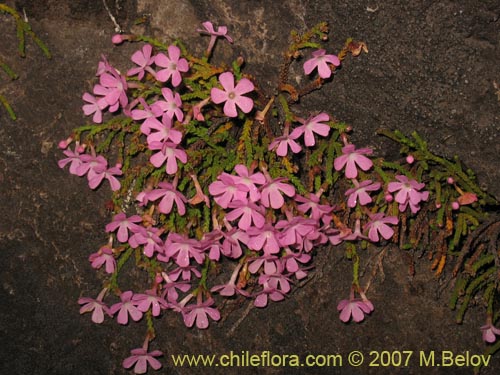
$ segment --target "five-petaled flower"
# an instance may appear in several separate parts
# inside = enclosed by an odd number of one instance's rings
[[[368,236],[371,241],[375,242],[379,242],[379,233],[384,239],[389,240],[394,235],[394,231],[388,224],[394,225],[398,225],[398,218],[395,216],[384,216],[384,213],[377,213],[370,216],[370,220],[364,227],[365,230],[368,230]]]
[[[367,171],[373,166],[373,162],[368,158],[363,155],[368,155],[372,154],[373,150],[369,148],[356,149],[355,145],[349,144],[342,148],[343,155],[337,157],[334,161],[334,166],[337,171],[339,171],[345,167],[345,176],[350,179],[356,178],[358,176],[358,172],[357,167],[361,168],[363,171]]]
[[[425,187],[425,183],[420,183],[415,180],[411,180],[407,177],[403,175],[396,175],[395,177],[399,182],[390,182],[388,185],[388,190],[391,194],[397,191],[395,199],[399,204],[399,211],[404,212],[409,204],[412,213],[418,212],[420,208],[420,201],[427,201],[429,195],[429,191],[419,191]]]
[[[307,147],[311,147],[315,145],[315,139],[314,134],[318,134],[325,137],[328,136],[330,130],[330,126],[322,122],[329,121],[329,115],[325,113],[321,113],[315,116],[312,116],[305,120],[303,119],[297,119],[302,125],[294,129],[290,135],[290,138],[296,139],[297,138],[304,134],[304,142]]]
[[[134,63],[138,65],[138,67],[133,68],[127,71],[127,76],[132,76],[137,75],[140,81],[144,76],[146,71],[155,76],[155,71],[151,67],[155,60],[155,58],[152,54],[152,46],[149,44],[145,44],[142,49],[137,51],[132,55],[131,59]]]
[[[186,306],[182,311],[184,322],[187,327],[192,327],[196,320],[196,326],[200,329],[204,329],[208,328],[209,324],[208,316],[213,320],[218,321],[220,318],[220,312],[216,308],[210,307],[214,304],[214,300],[210,298],[203,302],[202,303],[201,296],[200,292],[197,303]]]
[[[224,89],[224,90],[215,87],[211,89],[211,98],[214,103],[219,104],[225,102],[223,109],[225,115],[229,117],[237,117],[238,115],[236,107],[237,106],[245,113],[249,113],[252,109],[254,104],[252,99],[243,95],[248,93],[254,90],[254,85],[249,79],[243,78],[235,85],[235,79],[233,73],[229,72],[224,72],[219,76],[219,80]]]
[[[123,361],[122,366],[127,369],[128,369],[134,366],[134,374],[145,374],[147,371],[147,365],[151,366],[155,370],[161,369],[162,365],[155,357],[159,357],[163,355],[162,351],[157,350],[151,351],[153,352],[148,352],[148,347],[147,343],[148,339],[147,338],[143,348],[131,349],[131,356],[128,357]]]
[[[305,62],[303,66],[305,74],[308,75],[316,68],[318,69],[318,73],[321,78],[326,79],[330,77],[333,72],[328,64],[331,64],[335,66],[340,66],[340,59],[336,56],[331,54],[327,55],[325,49],[319,49],[311,53],[313,57]]]
[[[213,48],[218,37],[224,37],[229,43],[233,43],[233,39],[227,34],[227,26],[219,26],[216,31],[214,27],[210,21],[205,21],[207,22],[202,23],[204,29],[198,29],[196,30],[202,34],[206,34],[210,35],[210,41],[206,53],[207,57],[210,54]]]
[[[189,65],[186,59],[180,57],[181,53],[179,47],[172,45],[168,47],[168,56],[163,53],[158,53],[155,57],[155,64],[159,67],[165,68],[158,71],[156,75],[157,80],[161,82],[165,82],[171,79],[171,84],[175,87],[179,86],[182,81],[182,77],[181,73],[186,73],[189,69]]]

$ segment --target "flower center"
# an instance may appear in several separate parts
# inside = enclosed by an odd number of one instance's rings
[[[228,98],[231,100],[233,100],[237,97],[236,96],[235,92],[231,92],[228,94]]]

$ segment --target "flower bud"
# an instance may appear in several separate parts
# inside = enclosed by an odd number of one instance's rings
[[[116,45],[120,44],[125,40],[126,40],[124,35],[120,34],[114,34],[112,38],[112,43]]]
[[[455,201],[451,203],[451,208],[454,210],[458,210],[460,208],[460,204],[456,201]]]
[[[409,164],[412,164],[415,160],[413,156],[412,155],[408,155],[406,158],[406,162]]]

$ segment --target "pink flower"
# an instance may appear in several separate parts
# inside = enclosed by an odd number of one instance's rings
[[[166,162],[166,170],[167,174],[171,175],[177,173],[178,167],[176,159],[180,160],[183,164],[187,162],[187,155],[185,151],[181,148],[177,148],[176,144],[169,142],[159,142],[155,141],[149,144],[149,148],[152,150],[158,150],[160,151],[150,157],[150,161],[154,166],[158,168],[162,166]]]
[[[218,37],[222,37],[226,38],[229,43],[233,43],[233,39],[227,34],[227,26],[219,26],[215,31],[213,24],[209,21],[205,21],[207,22],[202,23],[204,29],[197,29],[197,31],[201,33],[210,35],[210,40],[209,45],[207,49],[207,55],[210,54],[216,41]]]
[[[217,181],[212,182],[208,187],[209,193],[213,196],[216,203],[223,208],[227,208],[229,204],[233,201],[238,200],[245,200],[247,196],[249,190],[248,186],[237,182],[238,180],[233,176],[224,172],[217,177]]]
[[[89,260],[91,264],[94,269],[99,269],[104,263],[106,272],[110,274],[114,272],[116,268],[116,260],[114,256],[111,248],[107,246],[102,246],[98,252],[94,253],[89,256]]]
[[[358,202],[362,206],[366,205],[372,202],[372,198],[370,196],[366,191],[375,191],[380,189],[381,184],[378,182],[372,183],[372,180],[366,180],[359,183],[353,178],[353,183],[355,187],[347,190],[345,194],[348,198],[348,207],[355,208]]]
[[[232,201],[228,206],[229,208],[233,208],[233,210],[226,214],[226,219],[230,221],[240,218],[238,223],[238,227],[243,230],[247,230],[253,224],[258,228],[262,228],[265,222],[264,212],[263,208],[250,201],[246,200]]]
[[[159,107],[165,114],[173,120],[174,117],[176,117],[178,121],[182,122],[184,115],[182,111],[182,102],[179,93],[175,93],[169,88],[161,88],[162,94],[166,101],[161,100],[156,102],[155,105]]]
[[[500,329],[496,328],[492,323],[490,319],[486,322],[488,323],[480,328],[482,332],[482,339],[487,343],[494,343],[496,340],[496,336],[499,335],[500,337]]]
[[[189,66],[187,60],[183,58],[180,58],[181,50],[176,46],[172,45],[168,47],[168,56],[163,53],[158,53],[155,57],[155,63],[157,66],[165,68],[161,70],[156,73],[156,78],[161,82],[165,82],[171,79],[171,84],[175,87],[179,86],[182,81],[181,73],[187,72],[189,70]]]
[[[279,233],[276,229],[274,225],[268,224],[264,224],[263,228],[249,227],[246,231],[249,236],[248,247],[253,250],[258,251],[263,250],[266,255],[279,253],[280,249],[280,244],[278,239]]]
[[[139,66],[128,70],[127,75],[128,76],[138,75],[138,79],[140,80],[144,77],[146,70],[154,76],[156,75],[155,71],[151,67],[155,59],[152,55],[152,46],[149,44],[147,44],[142,47],[142,49],[137,51],[132,55],[131,60]]]
[[[145,203],[148,201],[155,201],[160,198],[162,198],[159,204],[158,203],[158,208],[161,213],[168,214],[172,211],[174,202],[176,204],[178,213],[182,216],[186,213],[185,204],[187,200],[184,195],[177,190],[171,183],[165,182],[161,182],[158,184],[159,188],[146,193],[144,197],[142,202]]]
[[[126,325],[128,322],[128,316],[130,316],[134,321],[138,321],[142,318],[143,314],[136,306],[137,304],[133,299],[133,291],[127,291],[120,294],[121,301],[111,306],[110,313],[113,315],[118,312],[117,321],[119,324]]]
[[[104,95],[103,100],[110,106],[108,111],[113,112],[117,111],[119,107],[125,108],[128,103],[128,98],[126,92],[128,86],[125,78],[120,75],[115,69],[111,69],[110,73],[106,72],[100,75],[100,84],[94,86],[94,93],[100,95]]]
[[[119,176],[123,175],[121,168],[121,164],[117,164],[115,167],[98,169],[99,168],[94,168],[95,173],[91,178],[89,173],[88,177],[89,187],[92,189],[96,189],[100,185],[104,179],[108,179],[112,192],[120,189],[121,185],[119,181],[115,176]]]
[[[104,320],[104,313],[111,317],[109,309],[102,301],[104,296],[107,291],[106,287],[100,292],[99,296],[95,299],[90,298],[86,297],[83,297],[78,300],[78,304],[83,305],[80,309],[80,314],[83,314],[87,312],[92,312],[92,316],[91,318],[94,323],[101,324]]]
[[[127,369],[131,368],[135,363],[134,372],[136,374],[144,374],[147,372],[147,368],[148,364],[155,370],[159,370],[162,366],[160,362],[155,358],[164,355],[161,351],[157,350],[151,351],[153,352],[148,352],[148,346],[147,344],[148,340],[147,338],[143,348],[131,349],[131,356],[126,358],[123,362],[122,366]]]
[[[102,110],[107,107],[107,104],[103,102],[94,96],[86,92],[83,95],[82,99],[89,104],[84,104],[82,108],[85,115],[88,116],[93,114],[93,123],[102,123]]]
[[[164,289],[162,293],[162,297],[164,298],[166,297],[169,302],[176,302],[179,296],[177,290],[178,289],[185,293],[190,289],[191,285],[186,282],[178,282],[172,279],[163,271],[162,276],[166,282],[164,285]]]
[[[129,230],[135,234],[140,228],[140,226],[134,223],[142,222],[142,218],[138,215],[134,215],[128,218],[127,218],[125,213],[122,212],[114,216],[111,223],[107,224],[105,228],[106,232],[113,232],[117,230],[117,238],[120,242],[125,243],[128,241],[129,234]]]
[[[214,300],[211,297],[204,302],[202,302],[201,297],[201,293],[198,293],[198,299],[197,304],[188,305],[183,309],[182,313],[185,325],[188,327],[193,327],[195,320],[197,328],[201,329],[205,329],[209,326],[209,322],[208,317],[209,317],[213,320],[218,321],[220,318],[220,313],[217,309],[210,307],[214,304]]]
[[[143,294],[135,294],[133,297],[134,302],[137,304],[137,309],[144,313],[151,309],[152,315],[156,317],[160,315],[162,309],[167,309],[168,305],[166,301],[161,297],[156,295],[155,290],[148,290]]]
[[[219,76],[219,80],[224,89],[214,88],[211,89],[211,98],[214,103],[219,104],[225,102],[223,110],[225,115],[231,117],[237,117],[238,115],[236,107],[237,106],[245,113],[249,113],[253,107],[253,100],[243,95],[254,90],[254,84],[248,79],[242,78],[235,87],[234,75],[230,72],[224,72]]]
[[[246,245],[249,241],[249,237],[246,232],[236,228],[232,228],[226,232],[223,232],[224,240],[222,244],[222,248],[221,250],[225,256],[230,257],[236,259],[242,255],[243,251],[241,244],[242,243]]]
[[[420,209],[419,205],[421,201],[425,201],[428,199],[429,193],[428,191],[419,191],[425,187],[425,183],[419,183],[415,180],[409,180],[407,176],[401,175],[396,175],[395,178],[400,182],[390,182],[388,185],[388,191],[391,193],[397,192],[395,199],[399,204],[399,209],[401,212],[405,211],[409,203],[412,214],[415,213]]]
[[[386,240],[390,239],[394,234],[394,230],[386,224],[398,225],[398,218],[395,216],[390,216],[384,217],[384,213],[378,213],[376,214],[370,215],[370,221],[364,226],[364,230],[368,230],[368,236],[371,241],[375,242],[379,242],[379,234]]]
[[[310,233],[317,230],[318,224],[317,220],[305,218],[300,216],[295,216],[290,220],[282,220],[276,223],[274,227],[278,230],[282,230],[279,237],[281,246],[292,246],[292,245],[301,247],[303,244],[304,238]]]
[[[284,199],[282,195],[283,193],[289,197],[293,197],[295,194],[295,189],[293,185],[282,183],[288,179],[284,178],[276,178],[276,179],[268,181],[268,183],[262,187],[260,201],[264,207],[272,207],[273,209],[277,209],[281,208],[284,204]]]
[[[305,214],[310,211],[310,217],[318,222],[322,220],[324,224],[328,224],[331,220],[331,215],[329,215],[335,208],[329,205],[320,204],[320,199],[317,194],[309,193],[309,197],[304,197],[299,195],[295,195],[294,200],[300,203],[297,207],[299,211]]]
[[[58,161],[58,167],[63,168],[68,164],[70,164],[69,171],[71,174],[80,176],[79,172],[79,168],[80,168],[83,162],[81,159],[81,154],[84,150],[82,146],[77,142],[75,145],[75,151],[67,150],[63,151],[63,154],[68,157]]]
[[[272,286],[266,281],[263,285],[263,290],[258,293],[256,297],[254,302],[254,306],[263,308],[267,306],[268,302],[268,298],[275,302],[282,301],[285,297],[283,291],[279,290],[274,286]]]
[[[150,146],[154,142],[165,142],[169,141],[177,145],[181,143],[182,139],[182,133],[172,127],[172,118],[166,115],[162,117],[161,122],[154,118],[150,118],[141,125],[141,131],[143,134],[147,134],[147,141]]]
[[[311,53],[313,57],[305,62],[303,66],[305,74],[308,75],[316,68],[318,69],[318,73],[321,78],[326,79],[330,77],[332,73],[332,71],[328,64],[331,64],[335,66],[340,66],[340,61],[338,57],[334,55],[326,55],[326,51],[323,49],[319,49]]]
[[[364,320],[364,315],[368,314],[372,311],[368,305],[360,299],[353,299],[351,300],[344,300],[340,301],[337,307],[337,310],[340,311],[340,320],[346,323],[352,318],[356,323],[360,322]]]
[[[236,183],[246,185],[249,191],[249,197],[252,202],[255,202],[260,199],[260,192],[256,185],[262,185],[266,183],[266,179],[264,175],[260,172],[254,173],[250,170],[243,164],[239,164],[234,167],[234,169],[238,176],[233,177]]]
[[[272,141],[268,148],[269,151],[274,150],[278,156],[285,157],[288,153],[288,147],[294,153],[299,153],[302,149],[300,145],[295,141],[301,134],[284,134],[283,136],[277,137]]]
[[[141,126],[141,133],[148,135],[150,130],[147,126],[147,124],[150,118],[155,118],[159,117],[164,113],[161,109],[156,103],[156,102],[150,105],[143,99],[145,98],[140,97],[130,105],[133,109],[138,102],[142,105],[143,109],[136,108],[131,110],[129,116],[136,121],[145,120]],[[142,129],[145,127],[145,130]]]
[[[307,120],[299,119],[299,122],[304,125],[298,127],[293,130],[290,136],[296,138],[304,134],[304,142],[306,146],[311,147],[315,145],[315,139],[314,135],[315,133],[325,137],[328,136],[330,130],[330,126],[321,122],[329,121],[329,116],[325,113],[321,113],[316,116],[307,118]]]
[[[356,178],[358,174],[357,167],[361,168],[363,171],[367,171],[373,166],[373,162],[368,158],[363,155],[368,155],[372,154],[372,150],[368,148],[364,148],[356,150],[355,146],[352,144],[348,144],[342,148],[343,155],[337,157],[334,161],[334,167],[338,172],[345,167],[345,176],[351,179]]]
[[[165,243],[165,256],[169,258],[175,258],[175,262],[181,267],[185,267],[189,266],[190,262],[190,258],[194,258],[198,264],[202,264],[205,258],[205,254],[201,250],[200,242],[194,239],[188,238],[176,233],[170,232]]]
[[[163,233],[164,229],[160,229],[155,227],[150,226],[146,228],[140,227],[138,228],[140,229],[129,238],[128,242],[132,248],[136,248],[142,245],[143,247],[143,252],[147,257],[151,258],[155,252],[159,253],[163,253],[163,242],[159,236]]]
[[[249,297],[249,293],[243,290],[236,285],[236,280],[242,267],[240,262],[235,268],[228,283],[226,284],[214,286],[211,290],[211,292],[218,292],[220,295],[228,297],[235,295],[237,293]]]

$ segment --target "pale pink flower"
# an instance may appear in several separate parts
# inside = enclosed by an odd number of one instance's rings
[[[130,237],[128,241],[129,245],[134,249],[140,246],[143,246],[143,252],[147,257],[151,258],[155,252],[159,253],[163,253],[163,242],[159,236],[163,233],[164,229],[162,229],[150,226],[146,228],[144,227],[139,227],[139,230]]]
[[[310,217],[318,222],[322,220],[324,224],[328,224],[331,220],[331,216],[330,214],[334,209],[334,207],[329,205],[320,203],[320,198],[317,194],[309,193],[308,197],[304,197],[299,195],[294,195],[294,200],[300,204],[296,207],[299,211],[305,214],[310,211]]]
[[[179,47],[172,45],[168,47],[168,56],[163,53],[158,53],[155,57],[155,64],[160,67],[161,67],[166,69],[159,70],[156,74],[156,78],[161,82],[165,82],[171,79],[171,84],[175,87],[179,86],[182,81],[182,77],[181,73],[186,73],[189,69],[189,65],[186,59],[180,57],[181,53]]]
[[[381,185],[379,182],[372,183],[372,181],[370,180],[361,181],[360,183],[355,179],[353,179],[354,188],[348,189],[345,193],[346,196],[348,196],[348,207],[355,208],[358,202],[362,206],[366,205],[372,202],[372,198],[370,196],[366,191],[376,191],[380,189]]]
[[[245,113],[249,113],[253,107],[253,100],[243,95],[248,93],[254,90],[254,85],[249,79],[245,78],[241,79],[235,87],[235,81],[233,73],[229,72],[224,72],[219,76],[219,80],[224,89],[214,88],[211,89],[211,98],[214,103],[219,104],[225,102],[223,110],[225,115],[229,117],[237,117],[238,115],[236,107],[237,106]]]
[[[275,302],[284,300],[285,296],[283,291],[277,289],[276,287],[270,286],[268,282],[266,282],[262,285],[264,289],[258,293],[256,297],[254,302],[254,306],[259,307],[266,307],[268,303],[268,298]]]
[[[146,71],[150,73],[155,77],[156,73],[151,67],[154,62],[155,58],[152,54],[152,46],[149,44],[147,44],[142,47],[142,49],[135,52],[134,53],[131,58],[132,62],[133,62],[139,66],[131,69],[127,71],[127,76],[131,76],[138,75],[138,79],[141,80],[144,76]]]
[[[187,163],[187,154],[182,148],[178,148],[177,145],[171,142],[160,142],[154,141],[149,144],[149,148],[152,150],[158,150],[158,152],[150,157],[150,161],[155,167],[160,168],[166,161],[166,170],[167,174],[172,175],[176,173],[178,169],[177,159],[183,163]]]
[[[129,116],[136,121],[145,120],[141,126],[141,132],[146,135],[150,134],[149,122],[151,118],[156,118],[160,117],[163,113],[162,109],[155,102],[150,105],[143,99],[145,98],[139,97],[135,103],[131,104],[132,109],[138,102],[142,105],[143,109],[137,108],[131,110]]]
[[[369,238],[368,237],[362,234],[361,229],[360,219],[356,219],[354,232],[349,228],[348,228],[344,231],[340,237],[340,239],[347,241],[367,240]]]
[[[129,230],[133,233],[137,232],[140,228],[140,226],[134,223],[142,223],[142,218],[138,215],[134,215],[127,218],[125,213],[122,212],[114,216],[112,222],[106,225],[105,229],[107,233],[117,231],[117,238],[120,242],[125,243],[128,241],[129,235]]]
[[[351,299],[349,300],[341,300],[337,306],[337,310],[340,311],[340,320],[346,323],[352,318],[356,323],[363,321],[365,314],[369,314],[373,309],[366,303],[360,299]]]
[[[302,247],[305,236],[314,231],[318,230],[318,221],[314,219],[302,217],[303,216],[295,216],[289,220],[280,220],[275,224],[275,228],[280,231],[279,241],[281,246],[293,246],[291,245]]]
[[[81,154],[84,150],[82,146],[77,142],[76,142],[74,151],[68,150],[63,151],[63,154],[68,157],[58,161],[58,167],[63,168],[68,164],[70,164],[69,171],[71,174],[81,176],[79,173],[79,169],[83,163],[81,158]]]
[[[208,316],[213,320],[218,321],[220,318],[220,312],[216,308],[210,307],[214,304],[214,300],[210,298],[203,302],[202,303],[201,296],[200,292],[197,303],[186,306],[182,311],[183,318],[184,322],[187,327],[192,327],[196,320],[196,326],[200,329],[204,329],[208,328],[209,324]]]
[[[264,224],[262,228],[252,227],[248,228],[246,231],[249,236],[249,240],[247,246],[252,250],[258,251],[263,250],[265,254],[274,254],[279,253],[280,249],[280,245],[278,237],[279,233],[276,229],[274,225],[270,224]]]
[[[164,271],[161,276],[164,278],[165,282],[162,294],[162,298],[166,298],[169,302],[177,302],[179,295],[177,289],[185,293],[191,288],[191,284],[187,282],[183,281],[177,281],[171,278]],[[177,278],[181,273],[177,274]]]
[[[328,124],[324,124],[325,121],[329,121],[329,116],[325,113],[321,113],[316,116],[312,117],[312,116],[305,120],[303,119],[298,119],[298,121],[304,125],[302,125],[294,129],[290,135],[294,139],[304,134],[304,142],[307,147],[311,147],[315,145],[315,139],[314,134],[320,135],[324,137],[328,136],[330,130],[330,126]]]
[[[134,321],[138,321],[142,318],[143,314],[140,310],[137,309],[137,304],[133,299],[133,291],[127,291],[121,293],[120,297],[121,301],[115,304],[110,307],[110,313],[113,315],[118,312],[117,321],[120,324],[125,325],[128,323],[128,319],[129,315]]]
[[[295,140],[300,137],[300,134],[284,134],[283,136],[277,137],[272,141],[268,148],[269,151],[274,150],[278,156],[285,157],[288,153],[288,147],[294,153],[299,153],[302,149],[301,147]]]
[[[164,310],[168,308],[168,303],[161,297],[156,294],[155,290],[148,290],[143,294],[135,294],[132,299],[136,304],[139,311],[145,313],[149,310],[151,310],[152,315],[156,317],[160,315],[162,309]]]
[[[321,78],[326,79],[330,77],[332,73],[331,69],[328,64],[331,64],[335,66],[340,66],[340,61],[338,57],[334,55],[327,55],[325,49],[319,49],[311,53],[313,57],[305,62],[303,66],[305,74],[308,75],[316,68],[318,69],[318,73]]]
[[[358,174],[357,167],[361,168],[363,171],[367,171],[373,166],[373,162],[368,158],[363,155],[371,155],[373,152],[373,150],[369,148],[356,149],[354,144],[348,144],[342,148],[343,155],[337,157],[334,161],[334,167],[338,172],[345,167],[345,176],[351,179],[356,178]]]
[[[244,231],[237,228],[230,228],[227,232],[223,232],[224,239],[222,244],[222,248],[221,250],[225,256],[236,259],[242,255],[243,251],[241,244],[247,244],[249,240],[248,234]]]
[[[109,111],[113,112],[117,111],[119,107],[125,108],[128,103],[128,97],[126,93],[128,86],[124,77],[113,68],[110,72],[106,72],[100,75],[100,84],[94,86],[94,94],[103,95],[103,101],[109,105]],[[104,104],[100,103],[101,107]]]
[[[395,216],[389,216],[385,217],[383,213],[378,213],[376,214],[370,215],[370,220],[364,227],[364,231],[368,230],[368,236],[371,241],[375,242],[379,242],[379,234],[386,240],[390,239],[394,235],[394,231],[388,224],[394,225],[398,225],[398,218]]]
[[[151,366],[154,370],[158,370],[162,367],[161,363],[154,357],[159,357],[163,355],[162,351],[157,350],[151,351],[153,352],[148,352],[148,340],[147,338],[144,345],[142,348],[132,349],[131,352],[131,356],[126,358],[121,365],[125,368],[128,369],[134,366],[134,374],[145,374],[147,371],[147,365]]]
[[[120,189],[121,185],[119,181],[115,176],[119,176],[123,175],[121,168],[121,164],[117,164],[115,167],[107,168],[94,168],[93,170],[95,173],[90,178],[91,174],[89,172],[88,177],[88,181],[90,189],[95,189],[101,184],[104,179],[108,179],[112,192]]]

